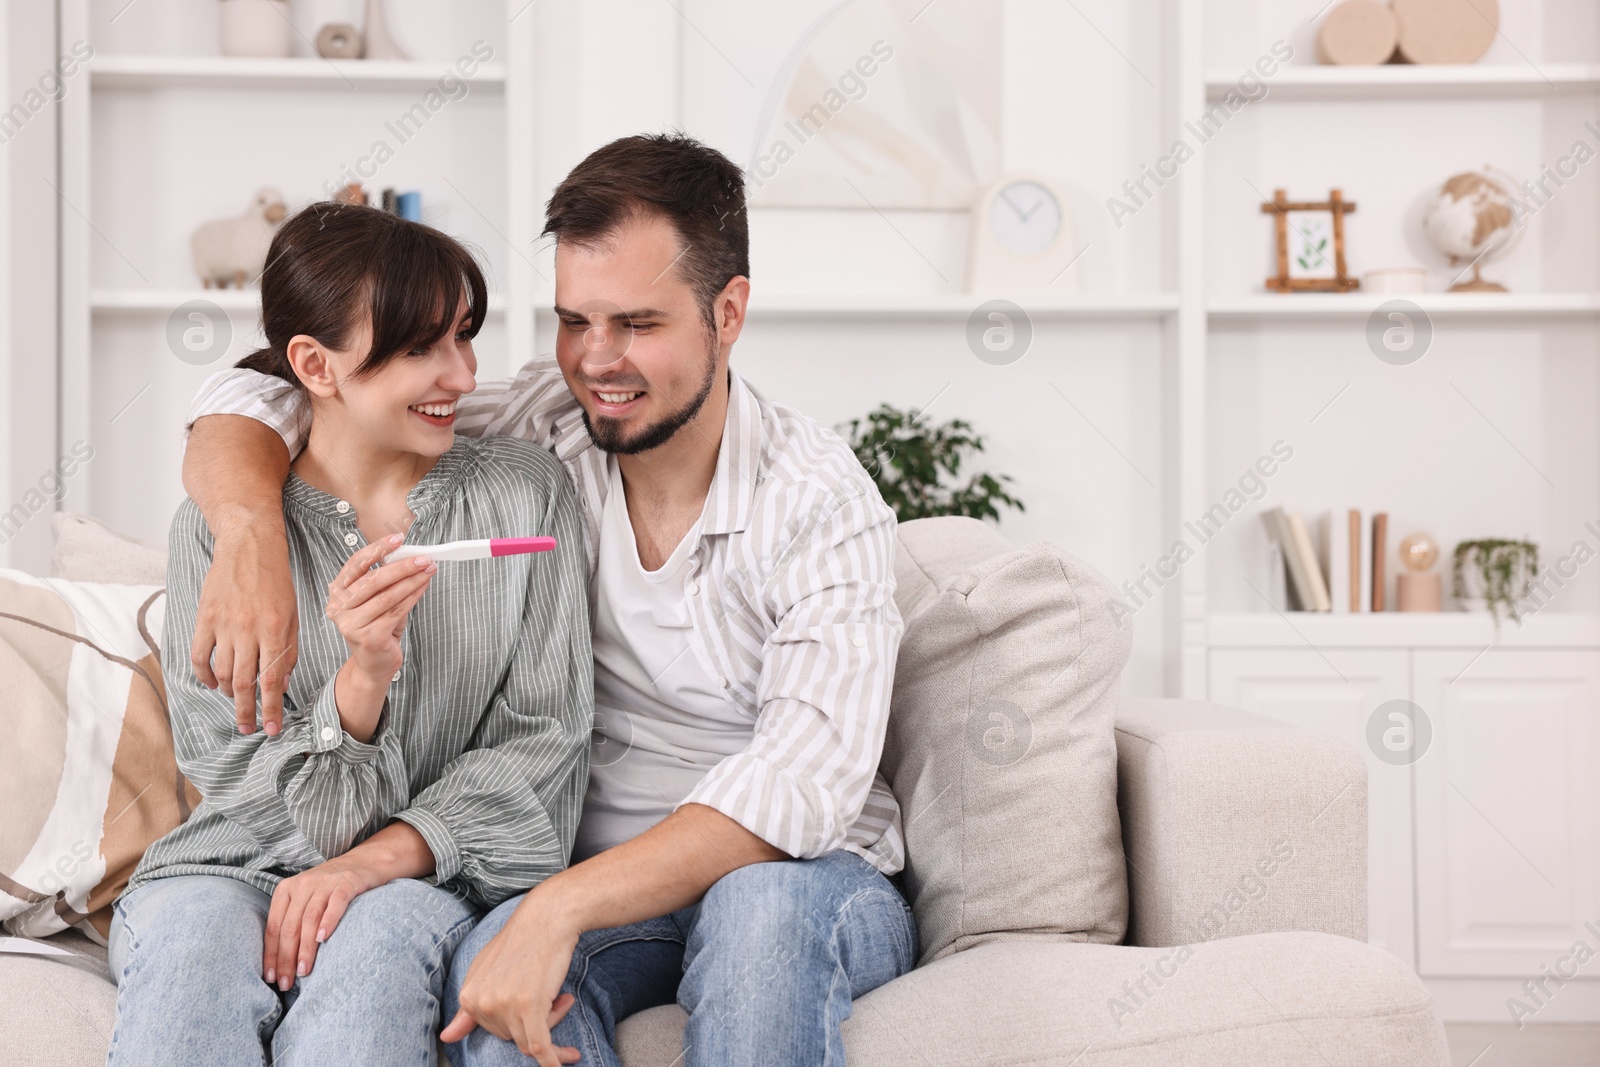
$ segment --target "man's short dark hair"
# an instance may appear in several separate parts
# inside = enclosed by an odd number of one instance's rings
[[[582,245],[601,241],[638,214],[658,213],[672,223],[686,249],[675,265],[696,294],[707,326],[714,326],[712,307],[715,298],[733,277],[749,275],[748,223],[742,171],[721,153],[679,132],[623,137],[596,150],[575,167],[555,189],[546,206],[547,217],[541,236],[553,236],[556,241]]]

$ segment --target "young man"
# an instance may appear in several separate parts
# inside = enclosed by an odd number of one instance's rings
[[[917,950],[910,909],[888,878],[904,865],[899,809],[878,771],[902,622],[893,598],[894,516],[839,436],[757,392],[727,367],[749,300],[748,234],[742,175],[726,157],[681,135],[628,137],[597,150],[570,173],[549,200],[545,233],[556,238],[557,355],[533,360],[512,381],[482,384],[451,414],[463,434],[514,434],[550,447],[571,473],[582,504],[590,575],[597,721],[591,775],[572,866],[490,912],[458,952],[448,988],[443,1036],[458,1064],[616,1064],[614,1025],[629,1014],[675,1000],[689,1012],[684,1064],[843,1063],[840,1029],[854,998],[911,969]],[[281,381],[235,369],[209,379],[193,407],[184,482],[218,536],[190,659],[202,680],[232,693],[243,725],[253,726],[258,662],[264,727],[275,732],[284,675],[293,661],[293,603],[278,500],[290,454],[303,443],[305,410]]]

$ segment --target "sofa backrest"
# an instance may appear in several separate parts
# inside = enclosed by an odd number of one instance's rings
[[[882,768],[900,804],[908,855],[904,886],[918,918],[922,962],[992,941],[1055,940],[1119,943],[1128,924],[1128,894],[1117,804],[1115,728],[1120,674],[1128,658],[1132,634],[1109,609],[1116,591],[1104,577],[1059,547],[1043,540],[1016,549],[978,519],[943,517],[901,523],[896,563],[897,601],[905,621]]]

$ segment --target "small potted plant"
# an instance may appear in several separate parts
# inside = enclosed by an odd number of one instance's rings
[[[933,516],[955,515],[998,520],[1000,505],[1025,510],[1024,505],[1005,491],[1004,483],[1012,481],[1008,475],[974,474],[961,483],[959,478],[964,457],[984,449],[983,441],[964,420],[955,419],[933,426],[916,411],[900,411],[885,403],[861,419],[854,419],[839,428],[877,485],[882,496],[902,522]]]
[[[1465,610],[1486,610],[1494,615],[1497,625],[1503,617],[1519,618],[1516,603],[1529,595],[1533,579],[1538,570],[1538,548],[1533,542],[1496,539],[1483,539],[1459,542],[1453,556],[1453,594]]]

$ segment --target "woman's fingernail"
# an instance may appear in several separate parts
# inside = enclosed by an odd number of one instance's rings
[[[432,561],[426,556],[415,557],[416,566],[421,567],[427,567]]]
[[[305,961],[302,960],[297,963],[296,974],[299,976],[303,976],[307,974],[309,969]]]
[[[280,731],[280,725],[275,721],[268,721],[264,727],[265,733],[269,736],[276,736]]]
[[[319,929],[317,933],[316,940],[320,943],[326,940],[327,934],[325,929]]]
[[[278,984],[281,991],[286,991],[290,988],[291,980],[287,975],[280,977]]]
[[[267,984],[272,984],[276,981],[275,969],[268,968],[265,974],[265,979]]]
[[[402,540],[402,534],[392,534],[388,539],[389,543],[393,545],[398,545]]]

